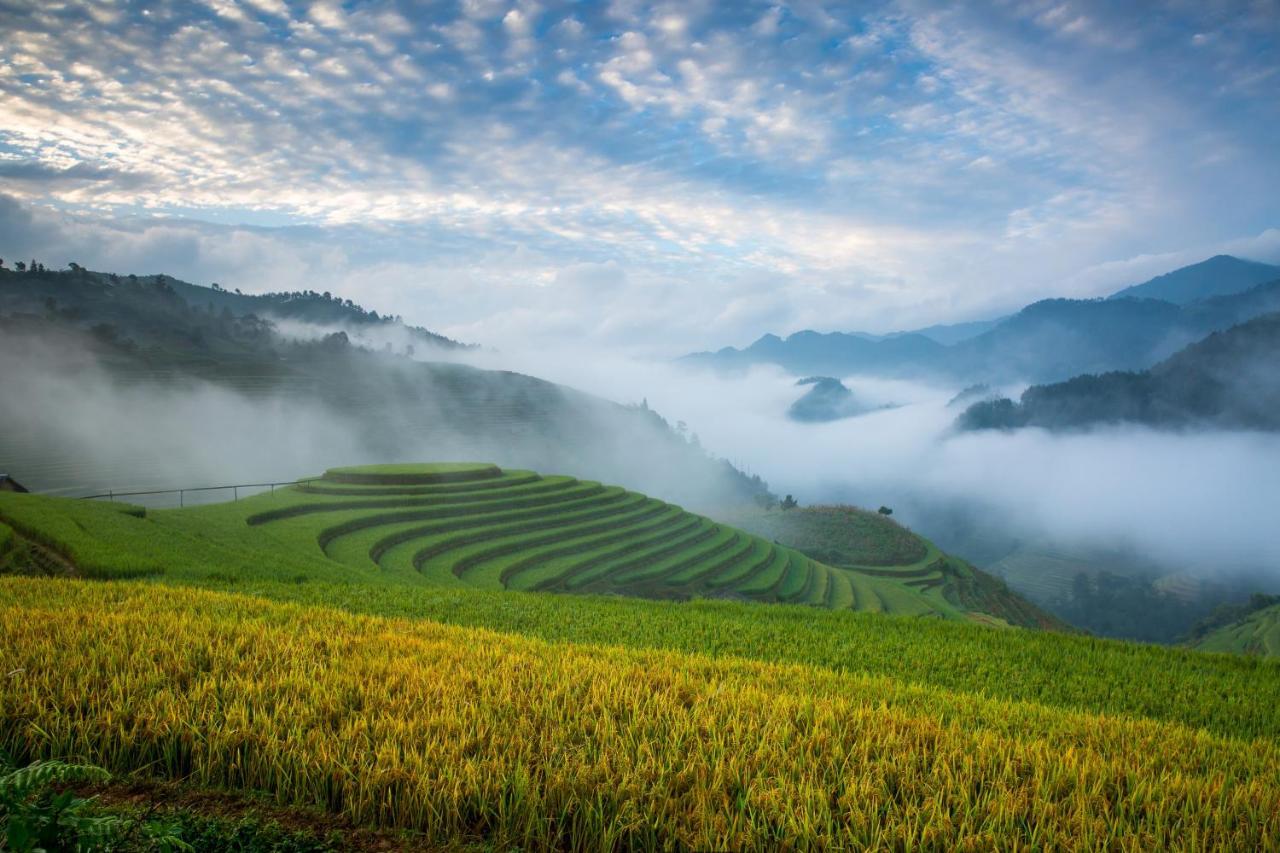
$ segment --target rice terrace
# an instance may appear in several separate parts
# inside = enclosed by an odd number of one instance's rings
[[[987,848],[1016,837],[1033,846],[1267,848],[1280,840],[1274,795],[1280,780],[1279,668],[1274,663],[991,626],[905,579],[858,574],[633,492],[576,478],[453,463],[335,469],[304,484],[233,502],[176,510],[0,493],[6,561],[40,565],[61,578],[0,580],[6,648],[0,748],[19,762],[75,756],[117,774],[221,790],[260,791],[274,807],[326,812],[386,832],[404,844],[718,849],[767,846]]]

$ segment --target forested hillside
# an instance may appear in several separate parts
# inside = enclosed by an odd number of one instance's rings
[[[966,410],[957,423],[964,429],[1012,428],[1034,426],[1056,429],[1125,422],[1164,428],[1199,426],[1270,430],[1280,429],[1280,314],[1269,314],[1207,337],[1148,370],[1085,375],[1061,383],[1030,387],[1017,403],[1005,398],[978,402]]]
[[[460,354],[458,344],[323,296],[287,294],[249,297],[177,282],[166,276],[114,276],[77,270],[0,273],[0,353],[6,362],[0,385],[6,404],[0,411],[0,453],[15,478],[32,488],[76,493],[193,484],[190,479],[249,482],[302,474],[333,459],[352,462],[422,458],[489,458],[506,465],[546,468],[619,483],[702,507],[772,500],[766,484],[709,455],[693,436],[675,429],[643,403],[622,405],[523,374],[481,369],[440,359]],[[167,454],[155,454],[156,443],[133,439],[160,424],[193,399],[194,418],[226,424],[215,437]],[[278,314],[238,313],[253,307],[314,323],[339,321],[400,330],[399,343],[361,345],[349,332],[320,325],[321,334],[286,334]],[[88,431],[89,423],[130,423],[128,432]],[[183,475],[182,455],[205,459],[202,468]],[[290,460],[291,469],[262,470],[273,457]],[[58,432],[86,425],[69,438]],[[252,468],[246,456],[265,459]],[[210,388],[224,396],[206,400]]]

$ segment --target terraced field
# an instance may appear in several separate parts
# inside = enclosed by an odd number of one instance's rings
[[[1064,629],[1063,623],[1010,591],[997,580],[963,561],[943,553],[932,543],[880,514],[844,505],[818,505],[787,510],[737,512],[724,519],[748,531],[797,550],[840,572],[853,588],[855,599],[867,602],[861,609],[913,612],[912,608],[956,608],[972,613],[984,613],[997,620],[1028,627]]]
[[[266,803],[294,825],[389,829],[405,849],[1276,849],[1280,841],[1280,721],[1275,712],[1280,666],[1275,660],[1209,654],[1039,631],[993,630],[953,618],[897,619],[855,610],[931,607],[928,596],[898,580],[845,570],[664,503],[599,483],[472,465],[338,470],[304,487],[215,506],[153,512],[110,503],[0,493],[0,569],[95,578],[0,578],[0,747],[17,764],[53,759],[96,763],[117,775],[107,793],[158,784],[188,796],[178,810],[250,818]],[[742,600],[819,602],[834,609],[748,604]],[[551,595],[523,590],[625,593],[621,595]]]
[[[1193,647],[1201,651],[1236,653],[1267,657],[1280,657],[1280,604],[1259,610],[1236,622],[1214,631],[1193,643]]]
[[[231,576],[278,580],[302,579],[633,596],[654,599],[718,598],[960,619],[971,610],[945,598],[905,567],[899,577],[884,568],[880,576],[832,567],[797,550],[617,486],[484,464],[447,464],[334,469],[304,484],[235,502],[176,510],[143,510],[119,504],[42,499],[0,501],[0,517],[48,548],[28,549],[48,566],[55,555],[83,574],[104,577],[133,577],[157,574],[199,581]]]
[[[246,523],[274,534],[313,539],[327,558],[360,571],[375,570],[389,576],[429,583],[567,593],[619,594],[650,598],[719,597],[920,614],[954,610],[944,602],[938,606],[904,585],[866,581],[814,560],[797,551],[623,488],[561,476],[543,476],[527,471],[504,471],[492,465],[400,466],[330,470],[320,480],[297,487],[279,505],[245,516]]]

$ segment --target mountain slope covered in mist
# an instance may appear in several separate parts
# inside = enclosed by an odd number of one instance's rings
[[[1239,429],[1280,430],[1280,312],[1259,317],[1195,343],[1146,371],[1081,375],[1065,382],[1029,387],[1017,403],[1004,398],[976,403],[963,413],[957,423],[964,429],[1010,428],[1034,426],[1056,429],[1088,426],[1093,424],[1129,422],[1158,427],[1212,426]]]
[[[894,336],[875,340],[856,334],[801,331],[784,339],[767,334],[745,349],[728,348],[685,356],[684,363],[736,370],[758,363],[774,363],[794,373],[844,376],[857,373],[963,382],[1054,382],[1084,373],[1145,369],[1208,334],[1280,308],[1280,276],[1249,286],[1243,285],[1271,267],[1245,263],[1252,278],[1231,277],[1217,286],[1202,285],[1198,292],[1217,294],[1183,304],[1151,298],[1115,297],[1108,299],[1050,299],[1039,301],[1002,320],[983,332],[945,346],[922,334]],[[1222,266],[1215,258],[1197,280],[1201,280]]]
[[[796,383],[800,387],[808,386],[808,390],[788,408],[787,416],[794,421],[805,423],[827,422],[860,415],[874,410],[874,407],[863,402],[839,380],[831,377],[809,377]]]
[[[0,347],[6,370],[0,376],[0,466],[33,489],[79,491],[259,481],[294,476],[344,462],[420,459],[489,458],[506,465],[551,469],[614,482],[700,507],[770,499],[766,485],[709,456],[692,437],[674,429],[646,406],[625,406],[522,374],[411,358],[390,342],[375,348],[357,346],[345,330],[302,338],[282,333],[276,322],[255,314],[236,314],[242,308],[287,305],[330,307],[351,319],[364,312],[318,297],[242,300],[161,277],[112,277],[74,271],[57,273],[0,272]],[[460,352],[453,346],[418,349],[418,356]],[[299,316],[336,321],[307,309]]]

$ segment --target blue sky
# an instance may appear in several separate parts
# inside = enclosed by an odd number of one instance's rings
[[[0,2],[0,252],[122,271],[156,271],[253,290],[306,288],[335,291],[470,341],[567,340],[671,355],[804,328],[885,330],[998,314],[1045,295],[1096,295],[1222,250],[1280,262],[1280,6],[1276,2],[1090,3],[1071,2],[888,3],[390,2]]]

